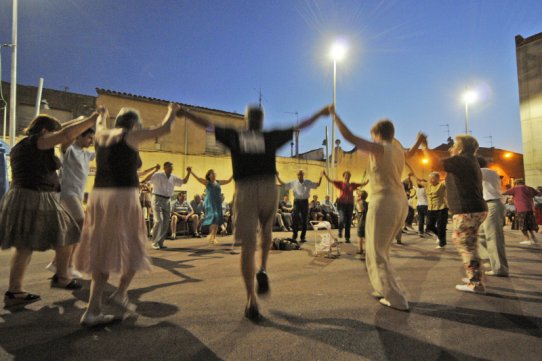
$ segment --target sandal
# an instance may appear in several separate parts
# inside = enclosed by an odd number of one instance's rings
[[[56,273],[51,279],[51,288],[60,288],[70,290],[74,290],[82,288],[82,284],[75,279],[72,279],[66,284],[61,283],[60,279]]]
[[[5,308],[21,305],[30,304],[38,301],[42,298],[39,295],[26,292],[14,292],[6,291],[4,299]],[[26,295],[24,297],[21,295]]]

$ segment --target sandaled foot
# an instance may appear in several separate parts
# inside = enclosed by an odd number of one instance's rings
[[[128,297],[126,295],[124,298],[119,294],[115,291],[108,299],[110,303],[113,303],[131,312],[135,312],[135,311],[137,307],[135,304],[131,303]]]
[[[78,281],[75,279],[68,280],[62,279],[55,274],[51,279],[51,288],[58,288],[70,290],[74,290],[82,288],[82,284]]]
[[[265,270],[261,269],[257,274],[256,277],[258,286],[257,287],[257,294],[261,296],[264,295],[268,294],[270,289],[268,276]]]
[[[14,292],[6,291],[4,298],[4,307],[7,308],[24,305],[30,304],[41,300],[41,297],[39,295],[26,292]]]
[[[95,326],[108,324],[114,321],[115,317],[112,315],[106,315],[102,313],[100,313],[96,315],[90,314],[87,309],[83,315],[80,321],[80,324],[85,327],[93,327]]]

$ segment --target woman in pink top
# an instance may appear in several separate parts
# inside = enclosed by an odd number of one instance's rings
[[[343,227],[345,231],[345,243],[350,243],[350,232],[352,224],[354,205],[354,198],[353,191],[366,185],[369,182],[361,183],[350,183],[351,172],[347,170],[343,172],[343,177],[344,181],[330,179],[325,172],[323,174],[329,182],[331,182],[336,188],[340,190],[340,194],[337,201],[337,206],[339,217],[338,235],[341,239]]]
[[[526,245],[533,245],[537,243],[537,240],[534,233],[537,231],[538,227],[536,223],[533,210],[534,206],[533,198],[540,194],[537,190],[531,187],[525,185],[524,179],[517,179],[514,187],[501,194],[506,195],[512,195],[515,208],[516,208],[516,219],[515,219],[517,226],[522,232],[525,238],[526,239],[519,244]]]

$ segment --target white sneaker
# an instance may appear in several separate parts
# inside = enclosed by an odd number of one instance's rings
[[[85,327],[91,327],[99,325],[102,325],[110,323],[114,320],[114,316],[112,315],[105,315],[101,313],[97,315],[93,315],[88,312],[88,310],[86,310],[82,317],[80,321],[80,324]]]
[[[442,246],[438,245],[434,248],[437,249],[445,249],[445,246]]]
[[[468,284],[457,285],[455,286],[456,290],[464,292],[467,292],[481,294],[485,294],[485,287],[481,285],[475,285],[469,282]]]
[[[56,274],[56,264],[54,262],[50,262],[45,268],[54,274]]]
[[[467,284],[470,283],[470,279],[466,277],[464,277],[463,279],[462,277],[462,282]]]
[[[520,245],[533,245],[536,243],[530,240],[526,240],[524,241],[519,242]]]

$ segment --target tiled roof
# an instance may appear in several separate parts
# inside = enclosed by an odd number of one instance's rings
[[[175,101],[162,99],[151,97],[144,96],[130,93],[122,92],[115,91],[101,88],[95,88],[98,95],[102,94],[122,97],[142,100],[154,102],[165,103],[176,102]],[[198,109],[202,110],[222,113],[231,115],[239,117],[243,117],[243,115],[238,113],[221,110],[199,106],[177,102],[178,103],[182,106],[186,106],[194,109]]]

